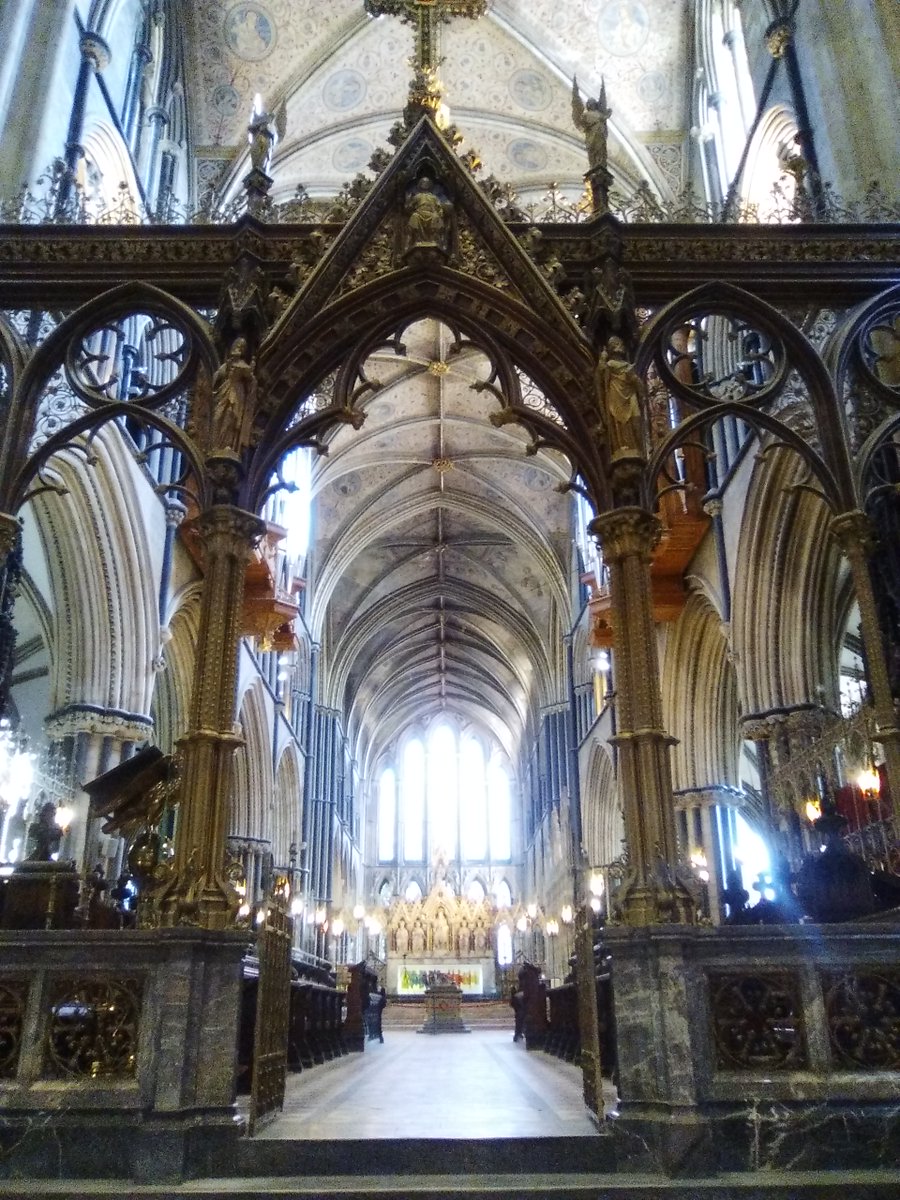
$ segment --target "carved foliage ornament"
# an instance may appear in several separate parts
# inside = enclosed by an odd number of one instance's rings
[[[900,1070],[900,972],[888,970],[856,970],[858,971],[823,976],[827,1024],[832,1053],[836,1066],[845,1070]]]
[[[711,973],[708,980],[715,1061],[719,1070],[765,1072],[803,1068],[807,1062],[799,983],[798,977],[790,972],[754,973]]]
[[[51,1008],[46,1037],[45,1052],[46,1071],[52,1076],[108,1076],[133,1077],[136,1073],[143,984],[139,978],[123,978],[97,974],[88,976],[57,979],[53,984],[50,1000]]]

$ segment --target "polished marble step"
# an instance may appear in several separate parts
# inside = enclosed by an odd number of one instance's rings
[[[263,1200],[289,1197],[304,1200],[325,1196],[337,1200],[423,1200],[537,1200],[896,1200],[900,1194],[900,1171],[863,1171],[829,1174],[809,1173],[733,1175],[710,1179],[667,1180],[657,1176],[634,1176],[624,1179],[601,1174],[568,1173],[527,1176],[492,1174],[449,1177],[431,1175],[238,1178],[196,1180],[179,1185],[137,1185],[108,1180],[80,1181],[75,1185],[61,1181],[0,1184],[3,1200],[92,1200],[103,1197],[153,1197],[164,1200],[186,1197],[196,1200]]]

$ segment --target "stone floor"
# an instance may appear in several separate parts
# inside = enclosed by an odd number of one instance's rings
[[[595,1136],[597,1129],[583,1103],[580,1069],[544,1054],[526,1051],[522,1043],[514,1043],[509,1031],[475,1029],[469,1034],[428,1036],[404,1029],[386,1029],[384,1043],[368,1042],[363,1054],[353,1054],[289,1077],[283,1115],[257,1135],[262,1138],[305,1140],[333,1139],[558,1137]]]

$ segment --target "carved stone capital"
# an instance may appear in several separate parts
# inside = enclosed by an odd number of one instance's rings
[[[70,736],[87,735],[96,735],[122,742],[144,742],[153,731],[152,717],[96,708],[90,705],[72,704],[49,715],[44,722],[44,728],[48,739],[58,741]]]
[[[793,23],[787,20],[781,20],[770,25],[766,32],[765,43],[769,52],[774,59],[781,59],[786,52],[793,38],[794,29]]]
[[[218,504],[207,509],[197,518],[196,529],[199,538],[207,553],[230,554],[249,559],[259,540],[265,532],[265,523],[255,515],[235,506]]]
[[[723,501],[718,498],[714,498],[707,501],[703,504],[703,511],[710,517],[715,518],[721,516],[723,509]]]
[[[630,507],[612,510],[597,517],[589,524],[589,530],[598,540],[602,549],[604,559],[607,563],[618,562],[630,557],[639,556],[649,561],[662,533],[661,523],[653,514],[642,508]]]
[[[874,527],[869,517],[860,510],[852,510],[834,517],[831,522],[831,531],[837,540],[841,548],[848,558],[862,554],[867,556],[874,552],[876,543]]]
[[[674,798],[676,811],[683,811],[695,808],[707,808],[715,806],[729,807],[737,809],[743,807],[745,802],[745,795],[742,790],[728,785],[720,784],[684,789],[674,792]]]
[[[95,32],[85,32],[80,39],[80,48],[83,59],[89,63],[96,73],[100,73],[111,63],[112,53],[107,42]]]
[[[162,127],[168,124],[169,120],[168,114],[165,108],[158,105],[154,105],[146,110],[145,116],[148,123],[157,123]]]

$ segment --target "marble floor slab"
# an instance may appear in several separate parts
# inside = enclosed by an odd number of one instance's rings
[[[578,1067],[539,1052],[528,1052],[504,1030],[477,1030],[465,1035],[423,1035],[410,1030],[386,1031],[384,1043],[370,1042],[363,1053],[355,1053],[289,1077],[283,1115],[257,1135],[261,1138],[305,1140],[335,1139],[596,1137],[597,1127],[583,1102],[581,1073]]]

